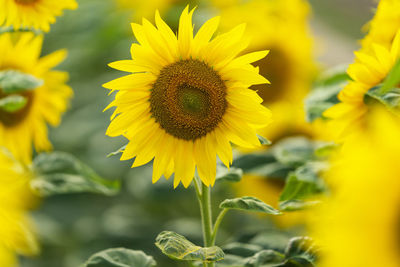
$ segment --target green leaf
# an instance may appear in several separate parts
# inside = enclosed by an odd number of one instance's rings
[[[271,141],[264,137],[257,134],[257,136],[262,146],[263,145],[271,145],[272,143]]]
[[[49,196],[57,194],[88,192],[97,193],[108,195],[114,195],[119,192],[120,185],[119,181],[112,181],[101,178],[90,168],[73,156],[69,154],[61,152],[54,152],[50,153],[42,153],[35,158],[33,162],[33,171],[35,175],[31,182],[31,188],[41,196]]]
[[[285,261],[277,266],[282,267],[289,267],[293,266],[306,267],[310,267],[315,266],[316,256],[316,251],[313,240],[308,237],[294,237],[289,241],[287,246],[285,250]]]
[[[333,69],[324,72],[316,83],[313,90],[309,94],[305,99],[305,103],[306,117],[307,121],[311,122],[318,118],[323,118],[323,112],[332,106],[340,102],[338,101],[337,95],[348,81],[350,79],[346,72],[347,66],[340,66]]]
[[[8,94],[21,92],[35,89],[43,85],[43,80],[37,78],[29,74],[14,70],[6,70],[0,72],[0,88],[2,88],[3,93]]]
[[[289,175],[282,193],[280,197],[279,206],[280,210],[287,211],[291,211],[296,210],[303,209],[316,204],[320,202],[316,201],[309,201],[309,197],[310,198],[324,191],[325,187],[324,186],[323,180],[319,178],[318,174],[322,171],[328,169],[328,164],[323,162],[310,162],[300,167],[293,172]]]
[[[365,98],[364,96],[364,100],[368,105],[370,101],[371,102],[373,102],[368,99],[368,97],[373,98],[371,99],[376,100],[386,106],[387,108],[392,109],[398,108],[400,105],[400,88],[392,88],[388,90],[386,90],[383,94],[380,86],[377,86],[372,88],[367,92]]]
[[[247,258],[244,263],[244,267],[260,267],[265,265],[263,264],[279,263],[283,261],[284,259],[284,255],[276,251],[272,250],[262,250],[251,257]]]
[[[217,167],[216,180],[219,181],[237,182],[240,181],[243,175],[243,171],[242,170],[238,168],[232,167],[229,169],[228,169],[223,165],[218,164]]]
[[[184,260],[191,261],[196,260],[206,262],[212,262],[222,260],[224,257],[224,253],[221,248],[216,246],[203,248],[195,245],[189,241],[183,236],[171,231],[163,231],[157,236],[156,241],[156,245],[164,254],[173,259],[178,260]]]
[[[222,202],[219,207],[222,209],[224,208],[227,209],[232,209],[243,210],[248,211],[261,212],[274,215],[279,215],[280,213],[279,211],[270,206],[258,199],[254,197],[245,196],[245,197],[236,198],[232,199],[227,199]]]
[[[319,158],[327,158],[331,156],[334,151],[336,151],[339,146],[339,145],[333,142],[325,142],[318,145],[317,146],[314,152],[315,156]]]
[[[20,110],[23,108],[24,108],[27,103],[27,99],[23,96],[19,95],[9,95],[5,97],[0,99],[0,109],[6,112],[12,113]]]
[[[392,90],[394,88],[399,86],[400,84],[400,58],[394,65],[384,81],[380,89],[380,95],[385,94]]]
[[[113,249],[108,249],[97,253],[91,256],[83,266],[84,267],[153,267],[157,265],[153,257],[146,255],[143,251],[138,251],[122,248],[111,248]]]
[[[284,139],[278,143],[273,147],[273,153],[277,161],[287,166],[297,167],[302,165],[315,157],[314,152],[315,144],[311,141],[306,138],[302,137],[293,137]]]
[[[123,153],[123,152],[126,148],[127,145],[125,145],[123,146],[117,150],[108,154],[107,157],[109,157],[117,155],[121,153]]]
[[[263,249],[261,246],[254,244],[249,244],[237,242],[232,242],[234,243],[230,243],[224,246],[223,247],[224,252],[230,254],[236,255],[244,257],[248,257],[251,256],[260,251]]]

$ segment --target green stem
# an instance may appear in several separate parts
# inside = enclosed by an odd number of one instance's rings
[[[202,187],[200,193],[200,188],[198,184],[197,179],[194,180],[196,191],[196,193],[200,208],[202,223],[204,246],[208,247],[212,246],[212,234],[213,230],[212,223],[211,198],[210,193],[210,188],[201,183]],[[203,262],[203,267],[213,267],[215,266],[214,262],[209,263]]]
[[[215,244],[216,236],[220,225],[224,217],[228,211],[228,209],[223,209],[219,214],[214,225],[214,227],[211,238],[211,246],[214,246]]]

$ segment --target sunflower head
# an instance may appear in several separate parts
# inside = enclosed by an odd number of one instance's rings
[[[32,142],[38,151],[51,149],[51,145],[48,140],[46,123],[55,126],[60,123],[61,114],[67,109],[68,102],[72,95],[72,90],[65,83],[68,79],[68,75],[64,72],[50,70],[60,63],[66,57],[66,51],[61,50],[40,58],[41,49],[43,37],[32,34],[28,33],[13,34],[5,33],[0,36],[0,71],[1,75],[24,75],[36,81],[35,88],[13,88],[12,90],[5,88],[0,88],[0,101],[6,102],[10,99],[20,99],[21,106],[17,109],[8,109],[0,106],[0,145],[6,147],[20,160],[26,163],[31,162],[32,148]]]
[[[249,147],[260,146],[255,130],[270,124],[270,111],[261,105],[262,99],[249,86],[268,82],[251,63],[265,57],[269,51],[263,51],[237,56],[248,46],[248,41],[243,39],[244,25],[240,25],[227,33],[212,38],[219,24],[219,17],[209,19],[193,37],[192,15],[194,11],[186,7],[180,18],[177,37],[156,11],[155,17],[156,27],[144,18],[143,25],[132,24],[132,28],[138,42],[133,44],[131,49],[132,59],[115,62],[110,64],[112,68],[133,73],[105,84],[104,87],[118,91],[113,102],[108,107],[116,106],[107,134],[111,136],[125,135],[129,142],[120,159],[135,159],[133,167],[140,166],[153,160],[153,183],[163,175],[168,178],[175,172],[174,187],[178,186],[181,181],[186,188],[192,180],[196,169],[204,184],[213,186],[215,179],[217,154],[226,167],[232,163],[231,142],[241,146]]]
[[[76,9],[78,6],[76,0],[56,0],[58,1],[50,0],[0,0],[0,26],[12,26],[16,29],[23,28],[32,28],[48,32],[50,29],[50,24],[55,23],[56,17],[62,15],[63,9]]]
[[[251,52],[266,49],[271,51],[267,57],[253,63],[253,65],[259,67],[261,75],[266,76],[271,81],[271,85],[254,85],[250,88],[255,90],[263,100],[263,104],[269,107],[277,117],[264,133],[271,141],[276,141],[285,136],[295,134],[302,134],[313,135],[313,129],[304,121],[303,100],[310,88],[316,69],[313,56],[313,41],[310,34],[308,22],[310,10],[308,3],[302,0],[252,0],[250,1],[240,1],[236,4],[221,8],[222,28],[226,29],[240,23],[247,23],[246,32],[252,39],[252,43],[244,52]]]
[[[348,143],[343,148],[332,160],[331,170],[327,174],[326,180],[332,189],[332,193],[321,206],[312,212],[313,217],[310,221],[310,232],[321,245],[321,267],[334,267],[379,266],[396,267],[400,266],[400,178],[398,150],[400,152],[400,122],[399,118],[382,109],[374,108],[368,118],[368,128],[362,135]]]
[[[366,100],[366,93],[372,88],[380,84],[384,80],[395,64],[400,58],[400,30],[398,30],[389,48],[385,48],[384,46],[377,43],[373,43],[368,51],[362,50],[356,53],[356,62],[350,65],[347,71],[352,80],[344,88],[338,95],[340,102],[324,112],[324,116],[333,119],[329,122],[331,131],[335,134],[337,140],[343,142],[347,139],[360,136],[367,126],[370,106]]]
[[[21,163],[14,159],[10,153],[4,149],[0,149],[0,201],[3,205],[0,205],[0,262],[6,266],[14,266],[16,261],[16,254],[31,255],[38,253],[38,245],[34,233],[32,223],[27,213],[30,207],[27,203],[36,202],[29,188],[28,182],[30,178],[30,174]]]

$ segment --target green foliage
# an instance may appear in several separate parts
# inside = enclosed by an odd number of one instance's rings
[[[327,169],[328,165],[324,162],[307,162],[306,164],[298,168],[288,176],[284,189],[280,197],[279,202],[279,206],[281,210],[287,211],[291,211],[305,208],[318,203],[318,201],[307,201],[307,199],[312,197],[324,191],[324,187],[323,180],[319,178],[319,173]]]
[[[107,157],[111,157],[117,155],[121,153],[125,150],[127,145],[125,145],[123,146],[117,150],[108,154]]]
[[[173,259],[178,260],[194,261],[211,262],[222,260],[224,257],[224,253],[221,248],[216,246],[203,248],[195,245],[189,241],[183,236],[171,231],[163,231],[157,236],[156,241],[156,245],[164,254]]]
[[[306,117],[307,121],[311,122],[318,118],[323,118],[323,112],[332,106],[339,102],[337,95],[348,81],[350,79],[345,70],[348,66],[340,66],[333,69],[327,71],[321,74],[318,81],[315,83],[314,88],[305,99],[305,103]]]
[[[18,95],[9,95],[5,97],[0,99],[0,109],[6,112],[12,113],[22,109],[26,105],[27,101],[27,100],[24,96]]]
[[[232,167],[228,169],[223,165],[219,164],[217,165],[216,180],[217,181],[222,181],[235,182],[239,182],[241,179],[243,175],[243,171],[239,168]]]
[[[382,95],[387,93],[393,89],[394,88],[399,86],[400,84],[400,60],[398,60],[394,65],[384,81],[380,89],[380,94]]]
[[[153,257],[146,255],[143,251],[138,251],[122,248],[111,248],[113,249],[108,249],[97,253],[91,256],[82,267],[153,267],[157,265]]]
[[[400,88],[391,88],[388,90],[384,91],[380,89],[384,86],[378,86],[371,88],[366,94],[366,98],[365,96],[364,100],[367,104],[371,101],[367,98],[369,97],[379,102],[389,109],[392,110],[399,107],[400,105]]]
[[[51,153],[43,153],[39,155],[34,159],[32,168],[33,168],[34,177],[31,181],[31,188],[41,196],[49,196],[59,194],[87,192],[98,193],[106,195],[115,195],[119,190],[120,185],[118,181],[112,181],[106,180],[100,177],[89,167],[70,154],[62,152],[53,152]]]
[[[314,158],[314,154],[315,144],[311,142],[307,139],[302,137],[295,137],[289,138],[284,139],[278,143],[273,148],[273,153],[278,162],[287,166],[293,167],[297,167],[302,165],[308,161]]]
[[[237,249],[235,250],[228,250],[230,254],[227,254],[225,259],[219,263],[219,266],[228,267],[264,267],[268,266],[275,267],[311,267],[315,266],[316,254],[315,246],[309,237],[295,237],[290,239],[289,239],[282,250],[269,248],[262,248],[255,252],[250,256],[245,256],[234,252],[243,252]],[[255,246],[252,244],[241,244],[245,247],[250,247]]]
[[[0,71],[0,87],[3,93],[8,94],[23,92],[28,90],[32,90],[43,85],[43,80],[37,78],[29,74],[23,73],[19,71],[13,70],[6,70],[4,71]]]
[[[270,206],[258,199],[254,197],[245,196],[245,197],[236,198],[232,199],[227,199],[223,201],[220,205],[220,208],[224,209],[235,209],[240,210],[257,212],[261,212],[274,215],[279,215],[280,213],[279,211]]]
[[[272,143],[271,141],[264,137],[257,134],[257,136],[259,140],[262,145],[271,145]]]

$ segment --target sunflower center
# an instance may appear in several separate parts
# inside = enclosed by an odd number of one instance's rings
[[[213,130],[222,119],[226,109],[227,104],[226,97],[226,88],[225,84],[217,73],[205,63],[198,60],[189,59],[176,62],[165,67],[161,70],[158,78],[153,86],[150,98],[151,112],[156,120],[166,132],[180,139],[189,140],[195,140],[205,135]]]
[[[6,127],[12,127],[18,125],[27,116],[32,105],[34,95],[32,91],[27,91],[25,92],[17,94],[20,95],[26,98],[27,100],[25,106],[18,110],[13,112],[4,110],[0,108],[0,124],[2,124]],[[6,98],[10,94],[4,94],[0,87],[0,99]]]
[[[18,4],[27,5],[35,3],[39,1],[40,0],[13,0]]]
[[[275,101],[280,99],[289,89],[289,82],[291,75],[291,66],[289,58],[278,48],[270,48],[270,52],[268,56],[254,63],[254,65],[259,67],[261,75],[267,78],[272,84],[267,87],[264,85],[254,85],[250,88],[258,91],[258,95],[265,101],[262,103],[271,103]]]

